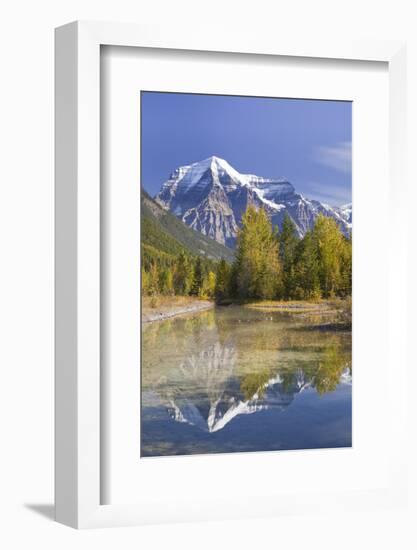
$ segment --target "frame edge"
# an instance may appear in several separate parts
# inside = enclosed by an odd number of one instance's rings
[[[55,29],[55,520],[72,527],[78,527],[78,466],[77,451],[78,447],[77,410],[78,385],[77,380],[77,245],[77,190],[78,98],[77,90],[78,76],[78,23],[71,23]]]
[[[84,528],[139,524],[139,514],[128,507],[100,506],[99,465],[99,386],[95,385],[99,377],[99,351],[96,347],[99,331],[99,273],[97,259],[99,251],[91,248],[99,237],[99,205],[92,202],[99,189],[99,167],[97,145],[99,141],[99,52],[100,44],[146,47],[216,51],[204,37],[194,40],[194,46],[184,47],[185,43],[175,37],[152,33],[151,28],[138,25],[81,21],[61,26],[55,30],[55,319],[55,456],[56,460],[55,485],[56,520],[71,527]],[[404,43],[380,41],[364,41],[331,45],[321,42],[306,49],[277,42],[271,49],[271,40],[244,46],[241,38],[236,46],[230,37],[220,45],[225,51],[329,58],[394,61],[395,77],[405,77],[403,64],[398,62],[402,55]],[[399,105],[395,102],[389,106],[393,117]],[[397,164],[390,176],[399,174]],[[397,471],[393,471],[393,480],[398,482]],[[86,222],[89,212],[92,217],[87,227]]]

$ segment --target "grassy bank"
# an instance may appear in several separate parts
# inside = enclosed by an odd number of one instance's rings
[[[252,308],[263,311],[280,312],[303,317],[316,318],[322,322],[322,327],[339,325],[346,329],[350,329],[352,321],[352,306],[351,297],[345,298],[323,299],[312,301],[257,301],[244,304],[244,307]]]
[[[311,301],[301,300],[293,300],[289,301],[279,300],[272,300],[252,301],[245,304],[246,307],[269,310],[275,310],[293,313],[307,313],[316,311],[322,313],[326,311],[344,310],[350,308],[350,300],[338,298],[339,299],[323,299]]]

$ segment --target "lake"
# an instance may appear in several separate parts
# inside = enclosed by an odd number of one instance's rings
[[[187,317],[177,317],[169,320],[142,325],[141,457],[157,456],[348,447],[352,441],[352,393],[351,332],[342,325],[332,322],[328,315],[293,313],[232,305],[228,307],[220,307]]]

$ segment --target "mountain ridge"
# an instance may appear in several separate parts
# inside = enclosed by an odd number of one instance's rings
[[[199,255],[212,260],[219,260],[223,258],[230,262],[234,259],[234,251],[227,248],[221,244],[205,236],[194,231],[175,216],[165,210],[150,197],[142,187],[141,192],[141,230],[142,236],[141,241],[143,246],[150,246],[166,254],[176,255],[184,250],[193,255]]]
[[[155,200],[161,207],[177,216],[188,226],[218,242],[230,247],[234,247],[242,216],[249,205],[264,208],[274,225],[281,229],[286,214],[294,221],[298,236],[303,237],[308,230],[312,229],[316,218],[321,213],[336,220],[342,231],[347,235],[351,231],[352,217],[352,204],[341,207],[334,207],[313,199],[309,199],[297,192],[292,184],[285,178],[265,178],[252,174],[241,174],[225,160],[214,155],[198,162],[178,167],[163,184]]]

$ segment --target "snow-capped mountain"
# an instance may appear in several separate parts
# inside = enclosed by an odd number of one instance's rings
[[[203,430],[212,433],[222,430],[227,424],[240,415],[247,415],[274,408],[283,411],[291,404],[297,394],[310,387],[311,383],[305,383],[302,378],[296,380],[291,388],[284,388],[280,375],[266,382],[262,389],[263,395],[261,399],[256,392],[251,399],[244,399],[238,392],[234,395],[227,391],[204,403],[197,406],[192,400],[186,399],[170,400],[167,404],[168,415],[177,422],[190,424]]]
[[[163,185],[155,200],[164,208],[172,212],[187,225],[225,245],[234,247],[238,230],[243,213],[249,205],[263,207],[271,218],[272,223],[281,229],[285,214],[289,215],[294,222],[299,236],[303,236],[312,227],[319,213],[334,218],[346,234],[351,230],[352,204],[340,208],[327,205],[315,200],[309,199],[296,192],[292,184],[283,178],[269,179],[250,174],[240,174],[226,160],[213,156],[191,165],[178,167]]]
[[[347,203],[349,204],[344,205],[339,208],[339,210],[342,216],[350,226],[351,229],[352,219],[352,203]]]
[[[175,385],[164,377],[159,388],[159,382],[154,386],[151,399],[157,396],[154,406],[158,403],[164,406],[170,418],[176,422],[188,424],[206,432],[213,433],[221,430],[234,419],[242,415],[248,415],[271,409],[285,411],[299,394],[314,387],[314,375],[308,374],[301,368],[294,370],[290,381],[277,372],[249,394],[242,392],[240,382],[235,375],[238,352],[231,340],[224,343],[216,340],[216,332],[206,331],[204,341],[213,337],[213,341],[198,353],[193,353],[182,362],[175,371]],[[353,378],[347,365],[340,377],[339,384],[351,384]]]
[[[197,403],[193,400],[188,398],[170,398],[166,404],[168,414],[174,421],[189,424],[209,433],[218,432],[238,416],[251,414],[272,409],[284,411],[289,407],[298,394],[312,387],[312,381],[305,378],[304,372],[300,369],[296,374],[291,385],[285,384],[279,374],[267,381],[259,391],[263,391],[261,397],[257,392],[249,399],[244,399],[240,392],[232,392],[228,388],[214,396],[208,392],[206,401],[202,400],[201,394]],[[352,385],[352,378],[349,369],[345,369],[341,376],[339,384],[346,385]]]

